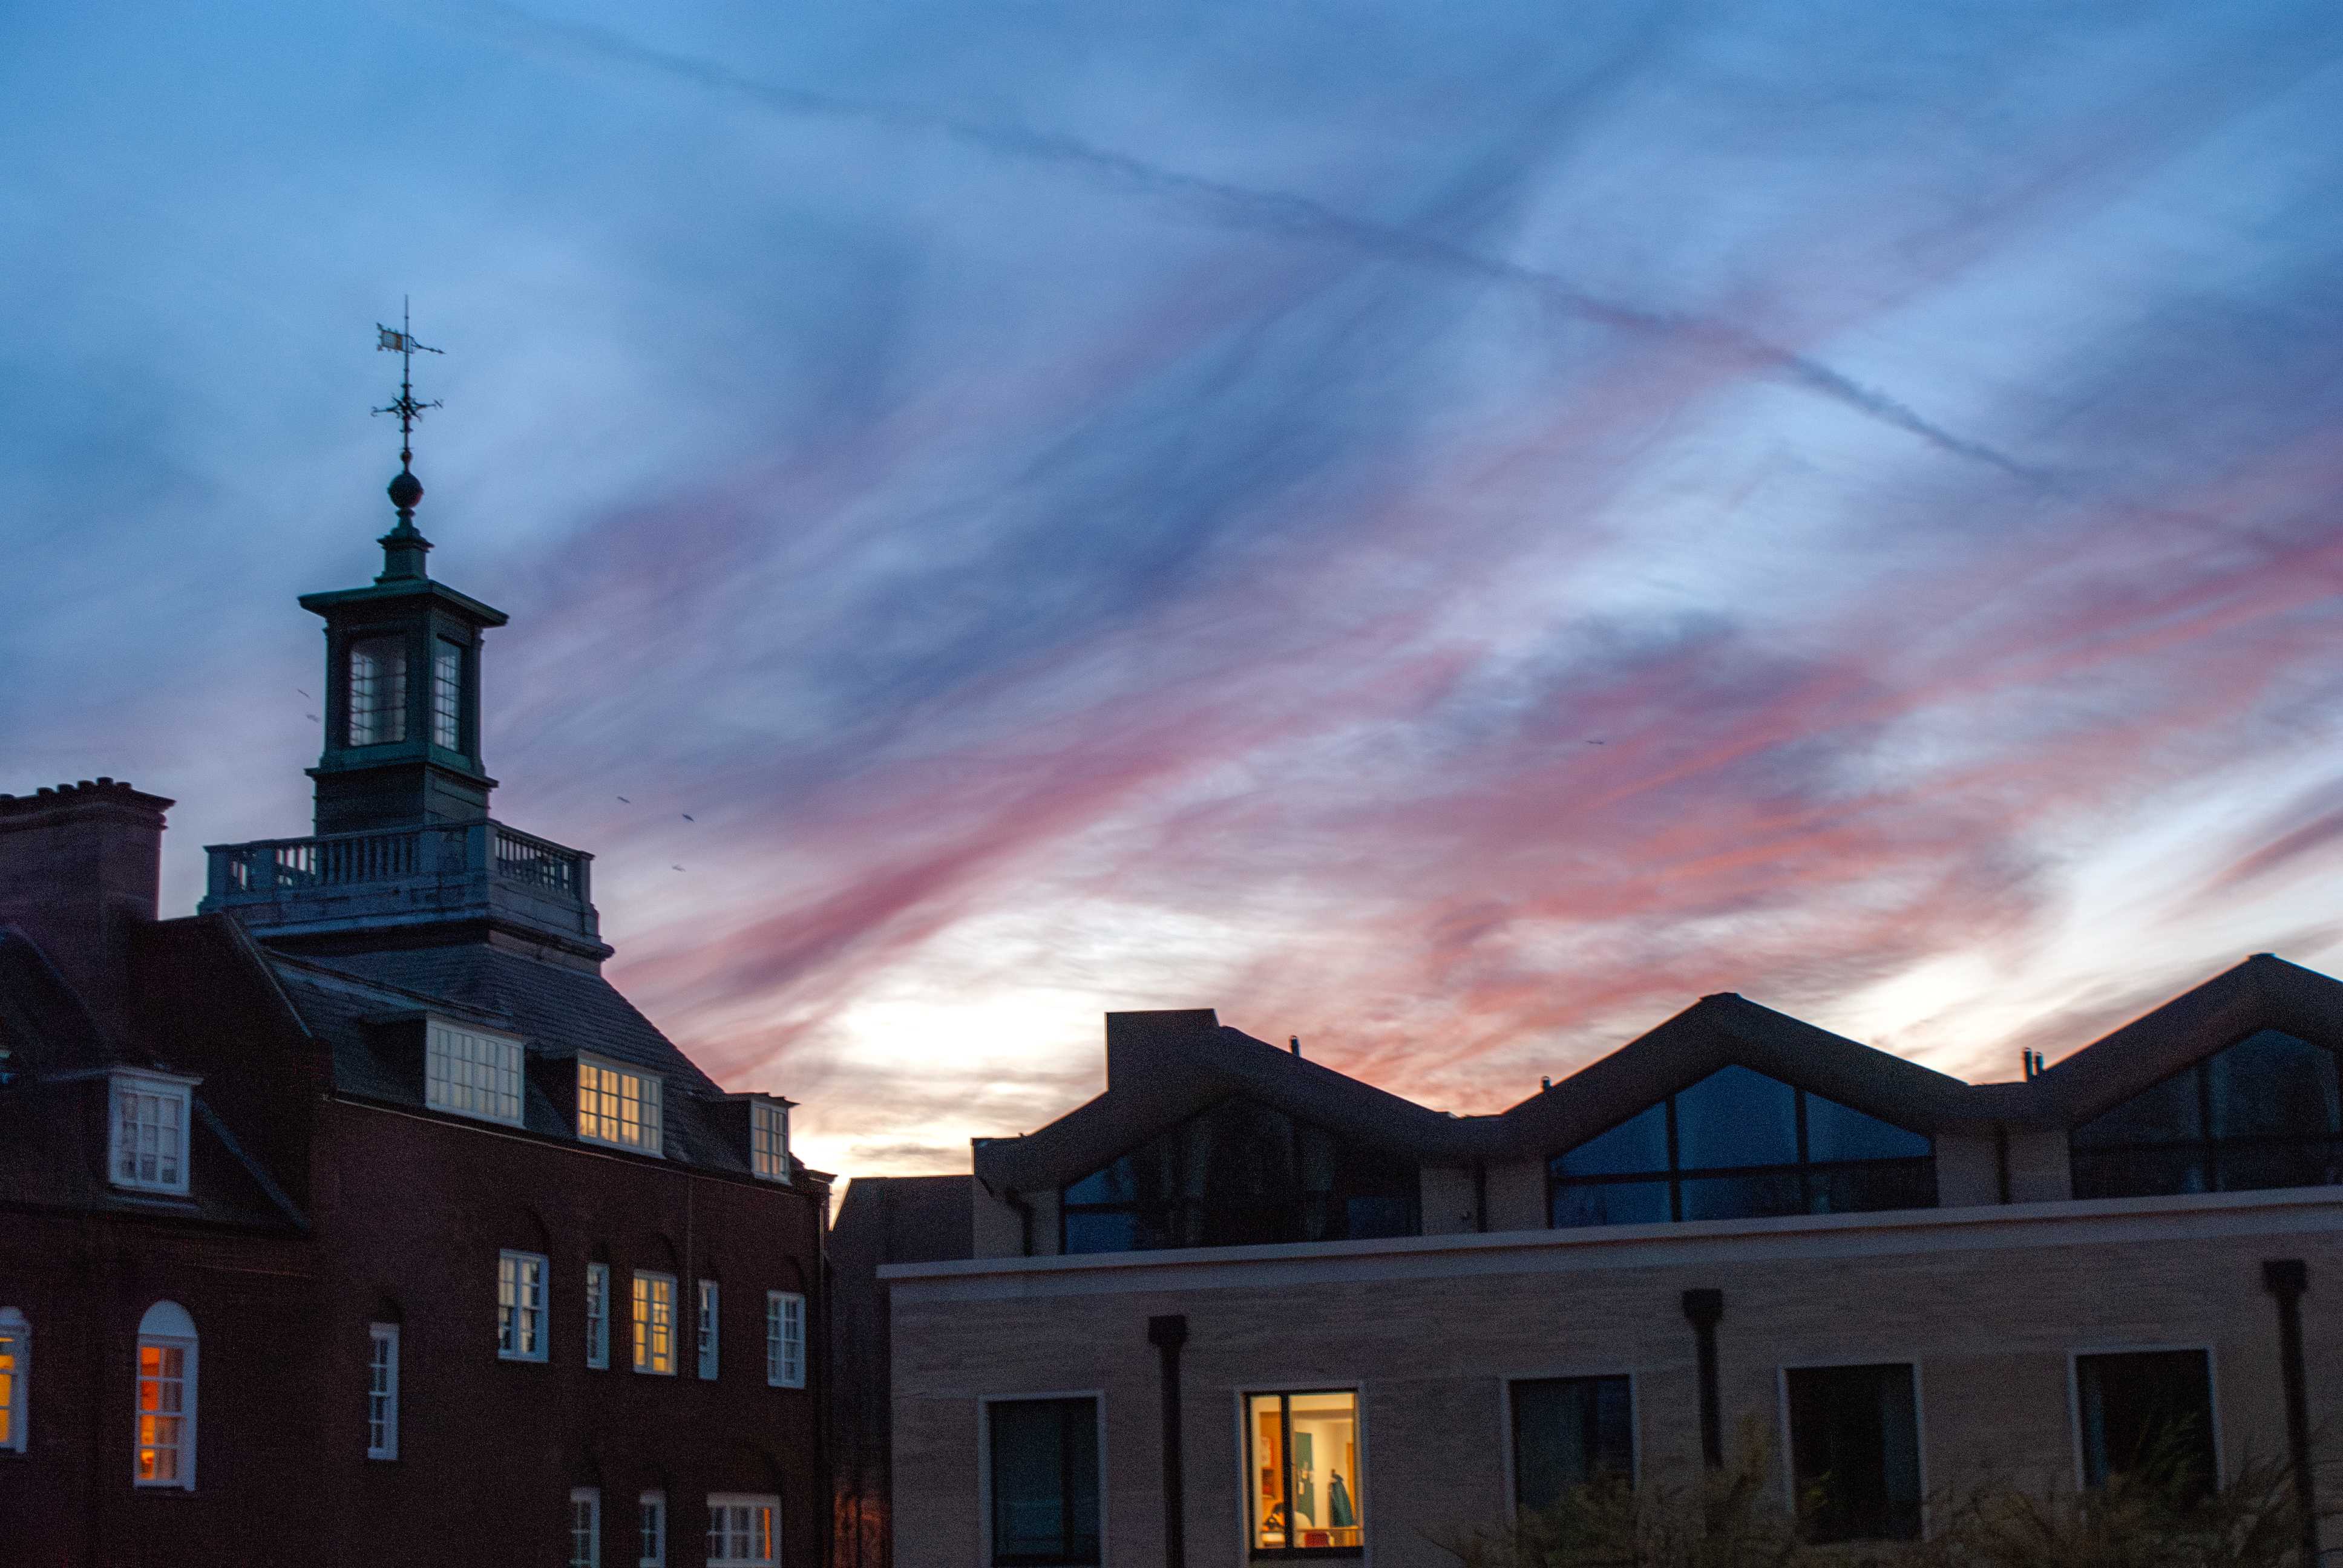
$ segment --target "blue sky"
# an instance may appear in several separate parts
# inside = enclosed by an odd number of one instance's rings
[[[1501,1107],[1711,990],[1733,990],[1965,1076],[2011,1076],[2021,1044],[2058,1055],[2248,951],[2343,962],[2329,882],[2342,861],[2343,19],[2329,5],[1071,4],[894,5],[17,7],[0,17],[9,180],[1,194],[0,505],[3,789],[110,772],[175,798],[166,903],[192,906],[205,844],[302,829],[320,645],[295,595],[371,576],[397,447],[372,329],[412,294],[432,415],[417,440],[435,573],[513,613],[489,647],[488,753],[505,820],[593,850],[614,978],[726,1081],[795,1095],[809,1157],[854,1173],[953,1168],[970,1135],[1023,1131],[1094,1091],[1101,1010],[1191,1004],[1443,1107]]]

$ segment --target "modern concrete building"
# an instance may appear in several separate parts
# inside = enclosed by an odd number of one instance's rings
[[[878,1266],[890,1302],[893,1564],[1224,1564],[1324,1556],[1399,1566],[1453,1563],[1438,1543],[1504,1523],[1604,1470],[1645,1485],[1693,1480],[1751,1422],[1773,1442],[1783,1497],[1821,1488],[1809,1532],[1824,1540],[1907,1539],[1927,1529],[1929,1499],[1988,1478],[2041,1486],[2094,1486],[2160,1447],[2211,1484],[2256,1454],[2300,1462],[2308,1432],[2343,1413],[2343,984],[2258,956],[2021,1082],[1970,1086],[1730,995],[1714,996],[1502,1115],[1455,1118],[1413,1104],[1191,1011],[1109,1015],[1104,1093],[1030,1136],[977,1141],[967,1258]]]
[[[165,800],[106,779],[0,799],[0,1563],[26,1565],[482,1563],[816,1568],[829,1534],[822,1251],[830,1181],[789,1152],[788,1100],[722,1091],[607,980],[587,855],[492,820],[480,748],[481,637],[503,614],[428,578],[412,514],[421,486],[401,472],[382,573],[370,585],[302,600],[326,621],[325,731],[312,835],[211,848],[208,894],[194,917],[157,918]]]

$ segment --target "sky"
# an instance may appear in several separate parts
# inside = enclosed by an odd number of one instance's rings
[[[799,1152],[849,1176],[967,1170],[969,1138],[1030,1131],[1099,1091],[1102,1011],[1190,1006],[1443,1110],[1501,1110],[1711,992],[1731,990],[1966,1079],[2014,1078],[2024,1048],[2056,1058],[2255,950],[2343,969],[2343,19],[2327,0],[2222,4],[1234,0],[1192,3],[150,5],[1,7],[0,791],[107,774],[173,798],[165,911],[200,897],[205,844],[306,832],[322,642],[295,597],[377,571],[397,365],[374,340],[411,295],[427,419],[416,440],[433,574],[511,614],[487,646],[485,749],[502,821],[591,851],[612,980],[723,1083],[794,1097]]]

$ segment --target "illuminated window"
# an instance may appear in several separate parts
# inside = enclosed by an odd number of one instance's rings
[[[719,1292],[718,1281],[704,1280],[699,1281],[697,1359],[698,1376],[703,1380],[715,1380],[719,1374]]]
[[[355,642],[348,650],[347,720],[348,746],[360,747],[395,742],[406,739],[407,677],[406,653],[403,638],[381,636]]]
[[[768,1292],[767,1376],[769,1386],[800,1388],[805,1386],[805,1296],[797,1292]]]
[[[1562,1227],[1926,1208],[1937,1202],[1932,1140],[1745,1068],[1724,1068],[1549,1161],[1551,1225]]]
[[[393,1323],[370,1324],[367,1410],[367,1458],[387,1460],[397,1458],[398,1430],[398,1363],[399,1327]]]
[[[638,1372],[669,1376],[675,1372],[676,1280],[669,1275],[637,1271],[632,1278],[633,1368]]]
[[[28,1321],[17,1308],[0,1308],[0,1452],[24,1452],[28,1444],[28,1385],[31,1334]]]
[[[198,1346],[194,1322],[182,1307],[166,1300],[150,1307],[139,1324],[136,1352],[135,1484],[194,1490],[196,1483],[197,1363]]]
[[[1413,1161],[1361,1145],[1266,1107],[1236,1098],[1220,1103],[1062,1190],[1062,1251],[1071,1253],[1375,1238],[1417,1234],[1419,1229],[1419,1173]]]
[[[638,1568],[667,1568],[667,1511],[665,1494],[660,1490],[642,1493],[639,1498],[639,1542]]]
[[[601,1522],[599,1492],[598,1488],[581,1487],[571,1490],[570,1503],[568,1568],[600,1568]]]
[[[609,1322],[609,1271],[607,1263],[590,1262],[587,1270],[587,1365],[592,1369],[607,1369],[608,1365]]]
[[[1256,1558],[1322,1555],[1356,1557],[1363,1553],[1366,1493],[1360,1463],[1357,1400],[1354,1390],[1249,1395],[1246,1427],[1252,1554]]]
[[[777,1544],[778,1497],[736,1494],[711,1494],[709,1500],[709,1526],[705,1560],[709,1568],[768,1568],[778,1562]]]
[[[789,1149],[788,1108],[766,1100],[750,1101],[753,1174],[763,1179],[785,1182],[790,1180],[790,1160]]]
[[[433,744],[449,750],[463,750],[461,719],[464,650],[461,645],[445,637],[435,640],[433,669]]]
[[[628,1070],[583,1057],[578,1059],[578,1132],[582,1139],[654,1154],[662,1153],[660,1080],[655,1076]]]
[[[547,1360],[548,1318],[547,1280],[548,1260],[542,1255],[508,1251],[500,1252],[498,1269],[498,1355],[500,1359],[541,1362]]]
[[[986,1407],[990,1563],[997,1568],[1039,1568],[1042,1565],[1094,1565],[1101,1563],[1099,1404],[1093,1398],[994,1401]]]
[[[186,1133],[189,1122],[190,1091],[196,1080],[166,1075],[117,1072],[112,1074],[110,1165],[113,1183],[120,1187],[179,1194],[187,1192]]]
[[[2338,1095],[2337,1054],[2279,1030],[2263,1030],[2134,1096],[2072,1131],[2073,1191],[2077,1198],[2155,1195],[2337,1184],[2343,1180],[2343,1095]]]
[[[432,1020],[427,1030],[427,1104],[434,1109],[517,1126],[523,1121],[523,1046],[518,1040]]]

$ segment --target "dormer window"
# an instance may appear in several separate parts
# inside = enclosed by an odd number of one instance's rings
[[[523,1044],[519,1040],[473,1028],[460,1028],[434,1018],[427,1027],[426,1071],[427,1104],[433,1109],[512,1125],[523,1122]]]
[[[348,745],[360,747],[400,741],[406,738],[407,664],[404,640],[397,637],[374,637],[353,643],[348,651],[347,707]]]
[[[433,745],[454,752],[464,750],[462,716],[464,648],[458,641],[443,637],[435,639],[432,690]]]
[[[578,1059],[578,1134],[581,1139],[656,1155],[663,1153],[660,1081],[657,1076],[624,1069],[614,1064],[582,1056]]]
[[[790,1179],[790,1157],[789,1148],[788,1107],[772,1101],[750,1101],[752,1169],[756,1177],[787,1183]]]
[[[111,1075],[109,1175],[116,1187],[182,1195],[188,1191],[187,1132],[192,1089],[200,1080],[163,1073],[118,1071]]]

